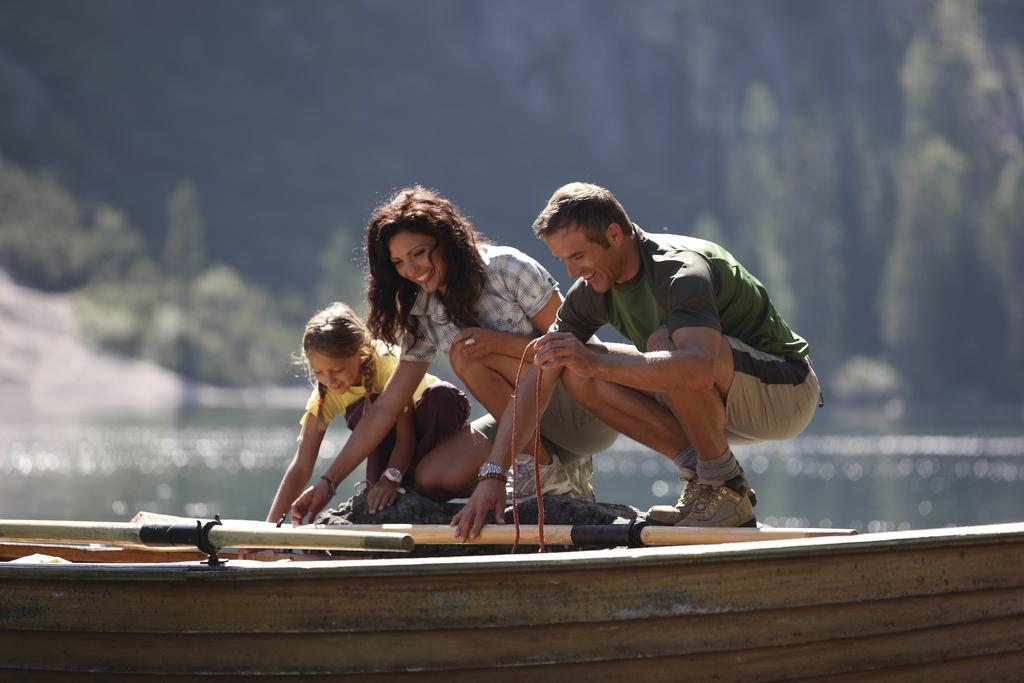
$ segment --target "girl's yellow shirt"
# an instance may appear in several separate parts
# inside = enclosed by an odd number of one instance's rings
[[[400,350],[397,346],[390,346],[379,340],[373,341],[375,361],[375,371],[374,384],[379,394],[394,373],[399,360]],[[352,386],[343,393],[339,394],[328,391],[325,397],[321,418],[326,426],[338,415],[344,415],[347,408],[365,397],[365,387],[361,386]],[[318,413],[319,393],[315,386],[307,403],[306,411],[299,423],[304,425],[307,417]],[[438,378],[427,373],[416,388],[413,397],[414,401],[421,396],[426,387],[439,381]]]

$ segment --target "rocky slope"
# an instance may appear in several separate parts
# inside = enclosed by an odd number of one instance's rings
[[[209,405],[223,403],[270,406],[283,405],[300,405],[306,392],[301,388],[226,390],[186,381],[174,373],[150,362],[118,356],[92,348],[82,335],[76,318],[74,303],[70,295],[45,293],[18,285],[0,270],[0,408],[8,417],[13,413],[51,413],[61,417],[71,414],[112,411],[157,412],[189,404]]]

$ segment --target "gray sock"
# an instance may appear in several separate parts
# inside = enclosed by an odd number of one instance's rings
[[[723,454],[716,458],[708,460],[701,459],[697,461],[696,468],[701,483],[715,487],[720,487],[728,480],[740,474],[740,468],[731,450],[727,448]]]
[[[673,460],[675,465],[681,474],[685,474],[684,470],[695,472],[697,469],[698,460],[695,448],[691,445],[678,453]]]

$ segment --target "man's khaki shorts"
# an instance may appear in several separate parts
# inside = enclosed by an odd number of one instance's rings
[[[735,372],[734,378],[726,403],[726,433],[730,444],[747,444],[768,440],[785,440],[796,436],[806,428],[820,403],[821,395],[818,379],[811,366],[809,359],[793,360],[760,351],[735,338],[725,336],[732,349]]]
[[[610,447],[618,437],[618,432],[608,426],[583,407],[571,397],[560,380],[556,386],[547,408],[541,418],[541,438],[546,448],[551,452],[555,452],[563,463],[569,463],[582,458],[589,457]],[[493,443],[497,431],[497,421],[489,414],[471,421],[471,427]]]

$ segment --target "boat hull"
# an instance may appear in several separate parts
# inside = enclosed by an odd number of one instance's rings
[[[1015,680],[1024,664],[1024,523],[979,527],[741,544],[419,560],[366,560],[295,563],[230,562],[220,570],[196,563],[152,564],[0,565],[0,676],[58,680],[194,675],[230,678],[260,675],[262,680],[287,680],[311,673],[359,680],[394,680],[406,675],[439,680],[500,680],[677,681],[692,678],[753,681],[838,676],[845,680]]]

